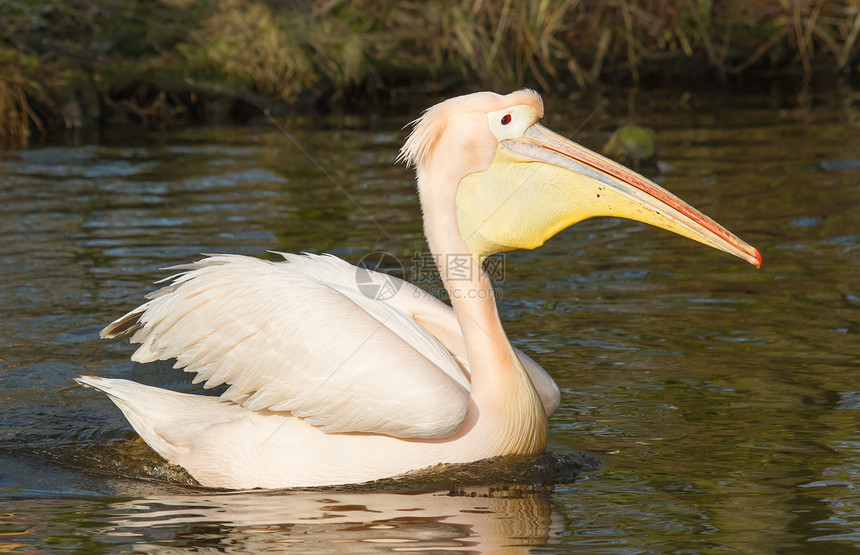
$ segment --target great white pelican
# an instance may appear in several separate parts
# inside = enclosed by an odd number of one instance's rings
[[[356,285],[357,268],[335,257],[287,254],[277,263],[244,256],[219,254],[179,267],[166,286],[150,294],[147,302],[107,326],[100,334],[107,339],[134,331],[130,342],[141,344],[131,358],[139,362],[173,359],[207,388],[229,383],[221,397],[184,394],[124,380],[82,376],[77,381],[108,394],[142,438],[163,458],[186,469],[201,485],[224,488],[278,488],[356,483],[388,477],[440,463],[464,463],[501,455],[538,453],[547,446],[548,420],[560,402],[559,389],[548,373],[510,342],[502,326],[484,260],[492,254],[515,249],[533,249],[572,224],[593,216],[616,216],[646,222],[734,255],[758,267],[762,263],[759,252],[688,204],[651,181],[539,125],[543,101],[534,91],[522,90],[503,96],[488,91],[452,98],[426,110],[416,121],[398,159],[415,167],[426,238],[451,302],[451,307],[412,284],[397,282],[396,294],[384,299],[367,297]]]

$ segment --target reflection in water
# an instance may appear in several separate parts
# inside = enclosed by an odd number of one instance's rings
[[[0,519],[0,527],[19,524],[19,531],[4,531],[0,547],[36,547],[27,541],[29,535],[53,535],[57,542],[74,542],[78,547],[120,546],[133,543],[135,552],[157,553],[188,547],[244,553],[273,552],[291,549],[301,552],[346,552],[351,553],[404,551],[489,552],[505,548],[507,553],[528,552],[529,547],[550,545],[557,542],[564,529],[563,520],[553,508],[547,491],[511,487],[500,490],[482,488],[450,493],[391,493],[320,491],[221,493],[155,496],[90,505],[90,510],[73,523],[67,522],[68,501],[43,500],[43,511],[50,520],[46,522],[24,522],[11,513]]]
[[[217,544],[248,552],[259,552],[285,544],[298,544],[298,549],[331,548],[330,544],[345,543],[345,551],[367,551],[452,549],[485,552],[507,546],[526,546],[543,545],[562,531],[563,527],[557,514],[553,517],[549,500],[546,496],[510,490],[485,497],[472,497],[474,492],[455,496],[443,494],[343,493],[328,492],[273,494],[241,494],[145,499],[112,505],[110,510],[120,514],[129,513],[128,519],[116,518],[114,530],[122,533],[142,525],[160,527],[184,534],[193,529],[193,535],[204,536],[208,528],[217,533]],[[152,549],[157,552],[159,544],[154,542]]]

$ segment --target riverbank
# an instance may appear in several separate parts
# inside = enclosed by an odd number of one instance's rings
[[[19,147],[58,130],[129,124],[155,125],[203,121],[240,121],[263,108],[275,113],[381,101],[395,102],[408,91],[435,94],[471,87],[508,90],[525,85],[544,90],[596,89],[607,85],[727,86],[764,78],[788,79],[800,89],[814,80],[860,74],[860,7],[854,0],[814,0],[743,2],[736,0],[559,0],[490,2],[474,0],[421,4],[398,0],[277,3],[258,0],[138,0],[66,1],[2,0],[0,8],[0,145]]]

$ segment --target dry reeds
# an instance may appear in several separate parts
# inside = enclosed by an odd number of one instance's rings
[[[27,146],[31,133],[31,123],[41,128],[41,122],[29,105],[26,88],[34,84],[25,78],[19,68],[14,64],[0,61],[0,148],[21,148]]]
[[[635,83],[659,76],[671,83],[727,81],[738,75],[790,74],[807,84],[815,74],[860,73],[860,0],[451,0],[424,3],[411,0],[306,0],[298,3],[271,0],[79,0],[0,3],[0,54],[12,52],[16,55],[0,57],[0,138],[22,145],[34,120],[34,100],[50,121],[63,121],[56,113],[66,97],[99,94],[105,108],[116,111],[131,99],[144,110],[156,99],[197,99],[228,90],[234,99],[249,95],[289,102],[310,97],[332,99],[365,94],[392,87],[462,88],[462,84],[505,91],[529,84],[549,91],[562,84],[585,89],[606,82]],[[51,60],[30,72],[15,71],[25,59]],[[77,90],[80,83],[91,83],[98,93]]]
[[[606,78],[639,81],[642,76],[657,72],[708,78],[708,74],[721,80],[754,67],[797,68],[806,79],[817,71],[848,72],[860,49],[860,4],[855,0],[721,0],[501,0],[451,0],[424,4],[404,1],[336,0],[313,2],[301,8],[278,8],[261,0],[245,2],[222,1],[198,35],[195,61],[205,60],[224,74],[287,100],[320,85],[339,91],[370,79],[379,81],[459,75],[461,79],[504,90],[528,83],[551,90],[553,81],[569,81],[584,89]]]

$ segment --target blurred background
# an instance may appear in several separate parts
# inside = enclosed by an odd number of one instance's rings
[[[450,0],[426,3],[403,0],[310,1],[238,0],[0,0],[0,142],[14,147],[62,129],[88,130],[114,124],[162,125],[192,122],[242,122],[259,115],[261,107],[277,114],[297,109],[328,110],[413,101],[421,93],[434,96],[488,89],[504,92],[524,86],[559,95],[579,91],[599,92],[608,87],[663,87],[699,89],[712,86],[759,87],[767,79],[775,86],[801,92],[811,85],[826,86],[857,77],[860,48],[860,6],[856,0],[509,0]]]

